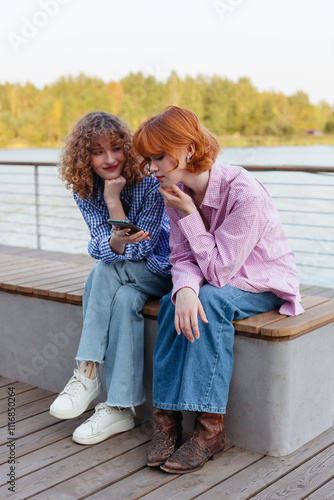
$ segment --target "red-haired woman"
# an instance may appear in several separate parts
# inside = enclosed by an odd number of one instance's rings
[[[160,297],[171,289],[169,254],[169,221],[165,211],[163,199],[158,191],[158,180],[142,176],[138,169],[139,159],[132,147],[132,138],[128,126],[116,116],[101,112],[93,112],[84,116],[73,128],[68,137],[63,151],[60,172],[62,178],[73,191],[75,200],[90,230],[91,238],[88,247],[89,254],[99,261],[90,274],[86,282],[83,298],[83,329],[76,359],[80,365],[63,390],[50,407],[50,414],[61,419],[74,418],[82,414],[101,391],[98,364],[105,364],[106,401],[97,405],[94,414],[74,431],[73,440],[82,444],[91,444],[100,442],[112,435],[134,427],[133,408],[144,401],[143,379],[144,345],[144,321],[141,311],[149,295]],[[128,229],[120,229],[107,223],[108,218],[127,220],[143,229],[131,235]]]
[[[231,321],[278,308],[283,315],[296,315],[303,312],[300,302],[299,282],[294,259],[272,200],[262,185],[243,168],[215,163],[220,149],[215,137],[200,124],[197,117],[190,111],[172,105],[162,113],[145,121],[134,134],[133,146],[143,158],[140,169],[145,173],[154,174],[160,184],[159,190],[165,201],[171,225],[170,239],[173,288],[171,294],[163,298],[159,314],[159,331],[154,354],[153,403],[155,407],[153,437],[148,452],[148,466],[158,466],[169,473],[185,473],[197,470],[224,449],[224,419],[233,364],[234,329]],[[192,437],[180,447],[182,410],[198,412]]]

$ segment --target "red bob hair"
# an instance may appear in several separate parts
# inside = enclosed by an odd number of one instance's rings
[[[186,109],[175,106],[169,106],[160,114],[145,120],[138,128],[133,137],[133,147],[144,160],[140,163],[139,168],[142,174],[149,175],[148,169],[150,162],[150,157],[166,153],[177,162],[176,168],[178,167],[177,150],[186,148],[191,144],[194,146],[195,150],[190,162],[186,164],[186,169],[192,173],[199,174],[204,171],[210,170],[217,157],[220,152],[220,147],[217,140],[205,127],[201,125],[196,115],[192,112]]]

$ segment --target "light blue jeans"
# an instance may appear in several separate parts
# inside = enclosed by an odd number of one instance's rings
[[[76,359],[80,361],[93,361],[105,364],[107,399],[106,403],[111,406],[132,407],[139,405],[145,400],[143,385],[144,346],[144,320],[141,311],[149,296],[161,297],[171,290],[171,278],[159,276],[148,270],[145,259],[137,262],[129,261],[122,261],[112,265],[106,265],[101,262],[97,263],[89,275],[85,286],[83,298],[83,329]]]
[[[200,289],[199,298],[204,308],[209,324],[204,323],[199,319],[200,338],[192,343],[187,340],[183,334],[177,335],[174,325],[174,318],[175,308],[171,301],[171,293],[162,299],[158,318],[159,326],[159,332],[155,347],[153,363],[153,403],[155,407],[172,410],[187,410],[221,414],[226,413],[229,387],[232,374],[233,362],[234,329],[232,321],[245,318],[260,313],[278,308],[285,302],[271,292],[257,293],[246,292],[228,285],[220,288],[207,284]]]

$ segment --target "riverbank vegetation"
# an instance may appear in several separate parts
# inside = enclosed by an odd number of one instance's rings
[[[217,135],[222,146],[296,145],[309,144],[334,144],[334,109],[326,102],[322,102],[317,105],[310,103],[308,96],[302,90],[290,96],[271,91],[259,92],[248,78],[241,78],[236,82],[217,76],[208,77],[202,76],[180,78],[174,71],[165,82],[160,82],[153,76],[145,76],[141,73],[132,73],[118,81],[105,82],[100,79],[86,76],[82,74],[76,77],[63,77],[39,90],[32,83],[20,84],[7,83],[0,85],[0,147],[59,147],[71,126],[85,113],[94,110],[102,110],[121,116],[134,130],[144,118],[162,111],[166,105],[174,104],[189,108],[197,114],[201,122]]]

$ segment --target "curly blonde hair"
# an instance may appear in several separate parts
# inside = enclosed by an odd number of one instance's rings
[[[140,160],[132,146],[132,135],[128,126],[120,119],[116,116],[103,112],[92,112],[83,116],[73,127],[66,139],[65,145],[61,153],[60,158],[59,173],[61,180],[65,182],[66,188],[70,189],[84,199],[96,196],[95,188],[96,184],[96,175],[91,166],[91,155],[93,150],[98,144],[101,139],[105,137],[110,140],[110,144],[122,147],[126,159],[122,174],[128,183],[140,182],[142,177],[139,171],[139,166]]]

